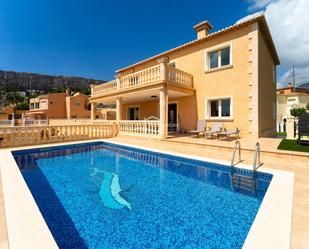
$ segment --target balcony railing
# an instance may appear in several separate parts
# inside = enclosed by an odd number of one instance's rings
[[[119,122],[119,133],[120,135],[133,136],[154,137],[159,137],[159,127],[160,121],[129,121],[123,120]]]
[[[27,119],[23,121],[23,125],[28,126],[32,126],[37,125],[41,126],[44,125],[48,125],[48,121],[47,119],[37,120],[27,120]]]
[[[169,66],[168,67],[168,80],[178,85],[189,88],[193,88],[193,77],[191,74],[187,73],[173,67]]]
[[[14,126],[14,120],[0,120],[0,126]]]
[[[124,76],[112,81],[96,86],[92,87],[92,97],[95,97],[113,93],[117,91],[132,89],[138,87],[154,84],[162,81],[166,81],[179,86],[189,88],[193,88],[193,76],[190,74],[177,69],[170,66],[164,65],[165,67],[162,71],[162,65],[156,65],[156,66]]]
[[[0,148],[7,147],[19,146],[28,145],[32,145],[57,142],[74,141],[80,140],[112,137],[117,134],[117,128],[115,124],[112,123],[108,124],[103,124],[81,125],[68,125],[46,126],[13,127],[4,127],[0,129]]]
[[[113,80],[106,83],[101,84],[94,87],[94,90],[92,94],[93,96],[97,96],[104,95],[104,94],[113,92],[117,90],[117,81],[115,80]]]

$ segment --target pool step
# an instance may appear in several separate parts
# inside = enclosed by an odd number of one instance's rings
[[[256,190],[256,180],[253,178],[249,176],[240,175],[236,174],[233,174],[232,177],[232,183],[234,188],[244,191],[245,192],[254,193],[258,192]]]

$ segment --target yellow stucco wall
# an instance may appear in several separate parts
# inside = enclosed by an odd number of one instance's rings
[[[251,26],[247,26],[235,31],[215,38],[199,44],[195,46],[180,50],[174,53],[169,56],[170,61],[175,62],[177,68],[193,75],[194,85],[196,92],[195,105],[197,110],[193,110],[197,113],[195,121],[185,115],[181,122],[191,124],[187,127],[195,127],[197,119],[206,119],[206,98],[221,97],[233,97],[233,120],[208,120],[208,126],[212,126],[214,122],[223,122],[225,128],[231,128],[238,127],[242,132],[242,136],[250,136],[249,129],[250,124],[248,119],[249,115],[248,104],[249,101],[248,96],[249,88],[248,83],[249,79],[248,70],[249,70],[248,59],[249,55],[248,50],[248,34],[251,30]],[[206,50],[215,48],[219,48],[224,44],[230,44],[232,51],[232,67],[228,68],[209,72],[205,72],[206,54]],[[138,71],[157,64],[156,60],[134,67],[134,71]],[[189,113],[194,109],[193,105],[183,107],[182,111]],[[128,69],[124,74],[132,73],[132,69]]]
[[[264,40],[263,36],[259,32],[259,46],[258,69],[259,73],[258,75],[259,97],[259,136],[272,136],[276,129],[276,81],[274,73],[275,64],[274,63]]]
[[[183,128],[187,130],[191,130],[196,127],[197,113],[196,103],[195,96],[185,96],[187,97],[169,98],[169,103],[177,103],[179,128]],[[122,119],[125,120],[127,119],[127,108],[131,106],[139,106],[140,110],[140,120],[144,120],[146,118],[153,116],[159,118],[159,101],[157,100],[155,101],[139,102],[131,104],[126,104],[122,105]]]
[[[193,75],[194,88],[196,89],[196,95],[191,97],[183,97],[179,102],[179,111],[181,122],[181,128],[190,129],[194,128],[198,119],[207,119],[209,128],[213,123],[222,122],[227,129],[238,127],[241,131],[241,137],[247,137],[270,136],[275,128],[275,121],[276,86],[273,76],[273,71],[275,67],[274,59],[271,55],[262,35],[257,22],[232,31],[212,38],[188,47],[173,52],[168,55],[170,62],[175,62],[177,68]],[[206,99],[219,98],[224,98],[231,97],[232,103],[232,117],[228,119],[221,118],[209,119],[206,114],[207,108]],[[229,44],[231,51],[231,65],[224,68],[219,68],[215,70],[206,70],[206,55],[209,50],[219,49]],[[148,102],[131,104],[129,105],[140,105],[140,120],[148,116],[158,116],[157,111],[157,105],[158,101],[152,101]],[[153,59],[122,71],[119,75],[121,77],[154,66],[158,64],[157,60]],[[126,119],[126,109],[127,105],[123,105],[122,119]]]

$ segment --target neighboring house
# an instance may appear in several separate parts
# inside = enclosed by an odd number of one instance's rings
[[[17,110],[16,105],[12,104],[4,107],[3,107],[0,113],[0,120],[11,120],[12,118],[16,119],[20,119],[22,116],[26,111],[24,110]]]
[[[65,119],[70,119],[81,118],[85,119],[90,118],[90,104],[89,106],[88,96],[81,93],[76,93],[71,96],[68,91],[65,93],[55,93],[43,95],[33,98],[29,99],[30,111],[26,112],[26,116],[30,116],[30,118],[35,119]],[[102,116],[99,111],[95,114],[97,118],[101,118]]]
[[[131,129],[124,126],[134,124],[133,120],[159,119],[158,124],[159,136],[164,139],[169,132],[179,131],[180,129],[191,130],[196,127],[197,120],[206,118],[209,128],[213,123],[222,122],[225,128],[240,128],[242,137],[252,137],[271,136],[276,126],[276,67],[279,61],[264,15],[259,13],[244,19],[231,26],[213,33],[208,33],[212,26],[207,20],[194,26],[197,36],[195,40],[116,71],[116,80],[96,86],[92,86],[92,92],[90,100],[92,108],[92,118],[95,118],[95,108],[98,103],[111,104],[116,104],[117,121],[121,124],[120,127],[134,134],[140,133],[144,135],[151,129],[140,131],[140,127]]]
[[[277,121],[284,121],[285,118],[291,117],[290,110],[297,107],[301,107],[306,108],[306,106],[309,102],[309,96],[308,89],[301,87],[296,87],[294,88],[291,83],[290,84],[289,82],[288,87],[279,89],[277,89]]]

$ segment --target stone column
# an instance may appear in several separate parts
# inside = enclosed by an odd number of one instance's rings
[[[91,93],[91,97],[93,97],[94,93],[94,87],[97,85],[92,84],[90,85]]]
[[[164,85],[160,90],[160,128],[159,126],[160,132],[160,138],[163,139],[167,138],[168,132],[168,93],[166,85]]]
[[[116,121],[119,122],[122,118],[121,119],[122,115],[122,99],[123,98],[119,97],[117,98],[116,99]]]
[[[92,102],[91,105],[91,121],[92,123],[95,119],[95,116],[97,103],[96,102]]]
[[[120,76],[116,76],[116,78],[117,90],[120,90],[121,85]]]
[[[160,65],[160,79],[163,81],[167,81],[168,79],[168,70],[167,66],[169,61],[168,57],[164,57],[157,60],[157,61]]]
[[[285,119],[287,120],[286,125],[287,139],[297,139],[294,136],[294,121],[295,121],[294,117],[289,117]]]

